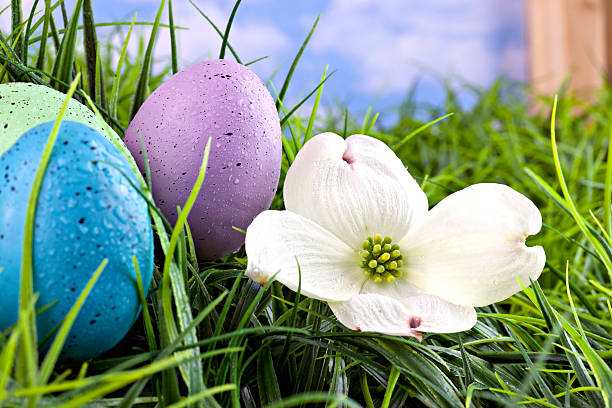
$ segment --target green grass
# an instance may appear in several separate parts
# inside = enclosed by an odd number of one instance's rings
[[[311,113],[299,108],[303,102],[277,101],[284,132],[283,175],[304,141],[322,130],[345,135],[364,131],[390,144],[422,186],[432,206],[450,193],[476,182],[504,182],[531,198],[543,212],[543,232],[529,239],[529,245],[544,245],[548,265],[537,283],[504,302],[479,309],[478,324],[470,331],[454,334],[425,334],[421,344],[413,339],[350,331],[339,325],[324,303],[301,296],[275,283],[263,288],[244,277],[244,251],[217,262],[197,262],[188,225],[184,224],[191,202],[185,204],[178,226],[169,226],[153,206],[151,212],[163,253],[158,254],[154,279],[139,320],[119,346],[99,358],[80,365],[66,366],[56,362],[61,335],[44,359],[37,354],[33,318],[36,295],[24,288],[18,324],[0,335],[0,406],[129,407],[133,406],[274,407],[324,406],[367,407],[439,406],[444,407],[537,406],[610,407],[612,392],[612,217],[610,209],[612,182],[611,137],[612,88],[605,84],[589,104],[565,92],[560,93],[551,133],[552,97],[530,96],[542,112],[538,113],[502,89],[519,85],[499,82],[479,93],[475,107],[461,110],[451,90],[442,109],[416,105],[408,93],[396,124],[382,128],[371,110],[363,117],[350,116],[344,107],[335,106],[328,117],[316,117],[328,69],[322,66],[323,78],[308,96],[314,103]],[[151,75],[155,37],[141,38],[130,31],[137,21],[118,22],[102,37],[96,30],[89,1],[77,1],[77,8],[67,11],[68,21],[58,21],[50,8],[64,5],[44,0],[46,12],[31,16],[30,9],[17,12],[18,0],[2,11],[13,16],[12,33],[0,33],[0,82],[26,81],[48,85],[67,92],[73,83],[75,98],[91,105],[120,135],[147,95],[178,67],[175,47],[161,74]],[[172,45],[181,21],[162,22],[158,17],[152,24],[157,35],[170,36]],[[215,27],[224,43],[221,54],[228,52],[237,60],[239,51],[232,48],[230,27],[223,31]],[[92,280],[59,332],[65,334],[97,275],[92,270]],[[290,88],[293,70],[299,69],[300,49],[281,88],[281,97]],[[111,38],[138,44],[139,52],[133,55]],[[140,177],[142,194],[152,203],[147,181]],[[450,115],[434,124],[421,121],[423,111],[435,119]],[[282,185],[272,207],[282,208]],[[31,253],[31,239],[25,239],[26,255]],[[235,7],[228,19],[241,18]],[[205,158],[195,195],[204,176]],[[74,81],[74,72],[82,73],[82,81]],[[86,54],[75,51],[81,41]],[[203,24],[207,22],[206,10],[201,10]],[[311,33],[304,33],[306,47]]]

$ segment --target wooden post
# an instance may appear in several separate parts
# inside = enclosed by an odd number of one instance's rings
[[[605,28],[606,50],[606,73],[609,80],[611,78],[612,70],[612,1],[604,1],[605,5]]]
[[[527,18],[530,79],[536,93],[551,95],[557,91],[565,79],[569,81],[569,88],[582,94],[588,94],[600,87],[603,76],[612,61],[612,53],[607,52],[612,42],[612,0],[527,0]]]

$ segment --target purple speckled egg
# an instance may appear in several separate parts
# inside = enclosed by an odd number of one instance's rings
[[[244,235],[231,227],[237,227],[245,230],[259,213],[269,208],[278,186],[282,155],[282,147],[280,123],[273,99],[261,80],[245,66],[226,60],[216,60],[197,63],[175,74],[154,91],[141,107],[127,129],[124,141],[144,173],[144,160],[138,131],[141,132],[149,162],[155,201],[167,218],[174,223],[177,218],[177,206],[183,207],[197,178],[207,141],[211,137],[211,151],[204,183],[188,219],[199,258],[207,260],[217,259],[236,251],[244,244]]]

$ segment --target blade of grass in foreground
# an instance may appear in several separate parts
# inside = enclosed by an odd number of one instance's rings
[[[8,342],[4,343],[2,352],[0,354],[0,406],[3,406],[3,402],[7,395],[6,390],[7,386],[13,367],[15,353],[16,353],[22,325],[18,325],[12,332]]]
[[[37,204],[40,191],[58,133],[70,99],[74,93],[80,78],[78,73],[76,78],[72,83],[45,146],[36,172],[27,206],[24,233],[20,289],[20,313],[26,313],[26,307],[34,296],[33,280],[34,272],[33,266],[34,246],[34,229]],[[35,317],[33,313],[28,313],[26,318],[25,327],[32,342],[24,342],[19,350],[20,360],[24,361],[27,373],[25,386],[31,386],[35,384],[38,370],[38,353],[36,349],[36,328]]]
[[[182,275],[178,268],[172,268],[175,251],[180,233],[183,231],[183,227],[199,193],[205,177],[207,165],[211,147],[211,139],[209,138],[205,148],[199,173],[193,188],[181,212],[179,213],[177,221],[171,235],[170,242],[165,252],[165,259],[163,268],[162,289],[165,296],[163,296],[164,311],[167,313],[171,310],[170,297],[170,281],[171,279],[180,285],[185,291],[182,281]],[[202,366],[200,360],[190,362],[189,384],[188,384],[190,395],[199,393],[204,390]],[[179,326],[184,330],[189,327],[193,320],[189,304],[182,304],[177,296],[175,296],[176,307],[179,314]],[[197,335],[195,329],[189,333],[186,339],[187,343],[193,344],[197,342]],[[200,355],[197,348],[190,351],[194,357]],[[173,272],[179,274],[173,278],[169,275]],[[169,320],[169,315],[165,317]]]
[[[31,361],[34,361],[34,370],[36,370],[36,366],[37,360],[35,331],[33,332],[30,327],[34,320],[35,312],[35,305],[38,299],[38,294],[35,294],[29,301],[26,307],[20,308],[17,323],[17,329],[21,335],[19,339],[20,342],[16,362],[15,378],[19,384],[34,384],[36,379],[36,371],[28,371],[30,369]],[[24,356],[21,349],[28,351],[33,350],[36,354],[31,356],[29,361],[27,355]],[[29,401],[29,406],[35,406],[36,400]]]

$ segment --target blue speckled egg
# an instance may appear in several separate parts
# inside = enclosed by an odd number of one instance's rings
[[[116,345],[132,326],[140,310],[135,271],[131,257],[136,256],[146,292],[152,277],[153,263],[153,234],[146,202],[130,184],[120,170],[137,185],[136,179],[122,154],[99,132],[81,123],[64,121],[61,126],[39,195],[34,230],[34,291],[40,293],[37,308],[57,302],[37,317],[39,340],[43,338],[61,323],[94,272],[106,257],[109,261],[78,315],[62,352],[62,359],[82,361],[94,357]],[[54,123],[48,122],[28,130],[0,159],[0,274],[2,293],[0,300],[0,331],[17,322],[21,259],[27,205],[36,171],[45,145]]]

